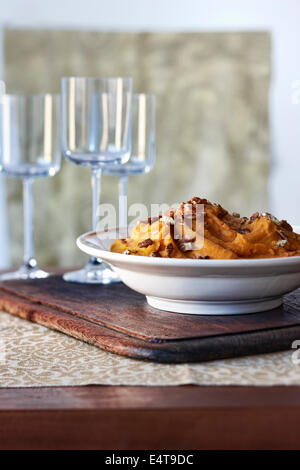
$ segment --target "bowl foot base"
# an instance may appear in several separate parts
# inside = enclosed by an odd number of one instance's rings
[[[184,314],[209,315],[232,315],[254,313],[270,310],[280,306],[283,300],[282,297],[276,297],[253,300],[235,301],[224,301],[220,302],[214,301],[189,301],[169,299],[148,296],[147,301],[149,305],[157,309]]]

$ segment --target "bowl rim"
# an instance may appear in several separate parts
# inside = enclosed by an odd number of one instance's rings
[[[129,256],[122,253],[115,253],[106,249],[102,249],[91,242],[87,243],[85,239],[92,236],[103,233],[107,233],[107,230],[97,232],[92,231],[82,234],[77,238],[76,243],[79,249],[87,254],[95,256],[95,251],[97,251],[97,257],[108,262],[125,263],[141,265],[150,265],[160,267],[193,267],[228,268],[228,269],[236,267],[244,268],[249,267],[268,267],[291,266],[299,264],[300,268],[300,256],[265,258],[243,259],[198,259],[161,258],[157,257],[137,256]],[[117,227],[109,230],[110,231],[116,231]],[[94,253],[91,253],[92,249]]]

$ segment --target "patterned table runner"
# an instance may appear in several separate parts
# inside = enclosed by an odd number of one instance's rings
[[[63,334],[23,320],[0,311],[0,387],[70,386],[95,384],[108,385],[181,385],[185,384],[216,385],[300,385],[300,356],[294,348],[284,352],[232,359],[214,361],[198,364],[176,364],[172,365],[147,362],[126,358],[106,352]]]

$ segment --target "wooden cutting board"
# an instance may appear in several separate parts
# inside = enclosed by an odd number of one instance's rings
[[[26,281],[10,281],[0,284],[0,309],[25,319],[64,333],[108,351],[129,357],[160,362],[177,363],[203,361],[290,349],[293,340],[300,339],[300,289],[285,297],[284,305],[274,310],[257,314],[226,316],[204,316],[184,315],[156,310],[146,303],[145,297],[131,290],[121,283],[106,286],[84,285],[64,282],[61,276],[55,275],[47,279]]]

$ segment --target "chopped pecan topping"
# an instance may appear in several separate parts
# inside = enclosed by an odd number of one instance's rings
[[[285,220],[281,220],[280,225],[283,228],[289,231],[293,231],[292,226]]]
[[[228,211],[223,208],[220,204],[217,204],[217,208],[219,209],[218,212],[218,217],[220,218],[225,217],[228,213]]]
[[[240,214],[236,212],[233,212],[232,215],[233,217],[240,218]]]
[[[277,230],[278,235],[279,235],[282,240],[287,240],[286,233],[285,235],[284,231],[280,230]]]
[[[173,243],[169,243],[166,247],[166,252],[169,258],[170,256],[171,258],[171,256],[173,252],[174,248],[172,244]]]
[[[123,239],[125,238],[121,239],[120,239],[123,244],[127,244],[127,239]]]
[[[196,259],[210,259],[210,257],[208,256],[197,256]]]
[[[162,257],[160,253],[158,252],[154,252],[150,254],[150,257]]]
[[[282,247],[284,247],[288,242],[288,240],[280,240],[278,241],[277,242],[277,246]]]
[[[132,250],[126,249],[123,253],[123,254],[128,255],[136,254],[137,252],[136,250]]]
[[[267,212],[266,213],[262,213],[261,215],[277,225],[280,225],[280,221],[274,216],[271,214]]]
[[[195,197],[191,198],[188,202],[188,204],[211,204],[208,200],[204,198]]]
[[[143,242],[138,243],[138,247],[143,248],[145,248],[153,244],[153,242],[149,237],[148,239],[141,241]]]
[[[260,217],[260,216],[259,212],[255,212],[255,213],[251,215],[250,220],[250,222],[252,222],[258,218]]]

